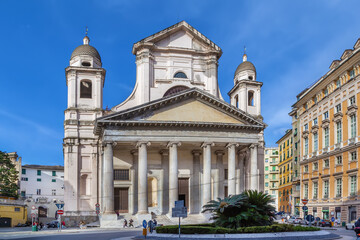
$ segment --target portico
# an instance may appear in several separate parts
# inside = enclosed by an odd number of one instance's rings
[[[117,169],[128,170],[134,169],[135,173],[130,176],[128,200],[129,212],[136,214],[145,214],[151,212],[155,212],[159,214],[170,214],[175,201],[179,200],[179,196],[184,199],[190,213],[197,214],[201,212],[201,207],[211,200],[220,197],[224,197],[227,188],[227,195],[237,194],[245,189],[259,189],[258,148],[262,148],[258,133],[262,128],[256,120],[232,113],[233,120],[223,118],[224,122],[212,122],[211,126],[205,122],[189,121],[184,121],[184,116],[167,116],[176,119],[152,120],[160,113],[165,116],[164,108],[168,111],[183,107],[183,102],[198,101],[192,97],[201,98],[201,104],[210,101],[207,94],[197,89],[190,90],[174,95],[173,99],[161,100],[151,103],[152,107],[147,105],[141,107],[133,112],[125,111],[98,119],[96,127],[96,132],[102,135],[104,149],[102,174],[104,184],[102,188],[103,196],[102,200],[105,213],[119,210],[114,208],[114,191],[111,191],[117,183],[121,185],[121,181],[116,181],[110,172]],[[151,117],[142,115],[143,108],[153,108]],[[157,179],[155,187],[149,185],[149,178]],[[220,106],[213,102],[213,116]],[[125,116],[131,116],[129,120],[122,120]],[[182,178],[182,194],[179,184]],[[210,115],[208,121],[215,121]],[[238,123],[230,123],[236,119]],[[137,194],[137,199],[131,197]],[[228,174],[225,179],[225,170]],[[234,110],[229,107],[227,111]],[[202,105],[206,108],[210,105]],[[245,182],[246,177],[250,180]],[[156,193],[152,192],[156,188]]]

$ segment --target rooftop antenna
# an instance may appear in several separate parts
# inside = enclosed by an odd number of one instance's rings
[[[246,45],[244,45],[244,54],[246,54]]]
[[[86,32],[85,34],[87,37],[88,33],[88,27],[86,25]]]

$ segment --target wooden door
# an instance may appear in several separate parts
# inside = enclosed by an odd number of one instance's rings
[[[128,213],[128,188],[115,188],[114,191],[114,210],[120,213]]]
[[[184,200],[184,205],[189,211],[189,179],[187,178],[179,178],[178,181],[179,188],[178,189],[178,199],[180,200]]]

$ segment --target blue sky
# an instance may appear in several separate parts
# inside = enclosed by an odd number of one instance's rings
[[[16,151],[23,159],[23,164],[63,164],[62,145],[64,112],[66,108],[67,92],[64,69],[68,66],[71,53],[81,43],[87,25],[92,45],[101,53],[103,66],[107,71],[104,93],[104,107],[111,107],[125,100],[132,90],[135,83],[135,57],[131,54],[132,44],[183,19],[222,48],[223,54],[219,62],[219,85],[223,96],[228,101],[227,92],[233,87],[233,75],[237,65],[241,63],[244,45],[246,45],[248,58],[257,67],[257,79],[263,82],[262,93],[262,112],[265,122],[269,125],[265,132],[266,146],[275,146],[275,143],[290,126],[291,120],[288,115],[298,93],[326,73],[333,59],[339,59],[344,50],[352,47],[360,35],[359,1],[347,1],[335,0],[313,1],[308,0],[294,1],[281,0],[231,1],[196,1],[192,0],[140,1],[136,0],[126,1],[105,0],[99,1],[4,1],[0,2],[0,45],[1,49],[0,66],[0,150],[9,152]]]

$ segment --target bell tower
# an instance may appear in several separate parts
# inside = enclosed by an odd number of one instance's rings
[[[230,98],[230,103],[241,110],[256,117],[262,118],[261,113],[261,90],[262,82],[258,82],[256,79],[256,71],[255,67],[251,62],[247,60],[247,56],[245,52],[243,56],[243,61],[237,68],[234,75],[234,87],[230,90],[228,94]]]
[[[94,133],[94,123],[97,118],[102,116],[103,112],[103,90],[106,70],[102,68],[102,64],[100,55],[94,47],[89,45],[90,40],[87,35],[83,39],[83,44],[77,47],[72,53],[70,60],[70,65],[65,70],[67,88],[68,86],[67,108],[65,112],[63,148],[64,158],[64,197],[66,202],[65,209],[65,215],[71,216],[72,212],[87,211],[85,214],[93,214],[88,212],[89,208],[89,206],[94,209],[99,197],[97,191],[97,182],[99,163],[100,150],[98,144],[98,137]]]

